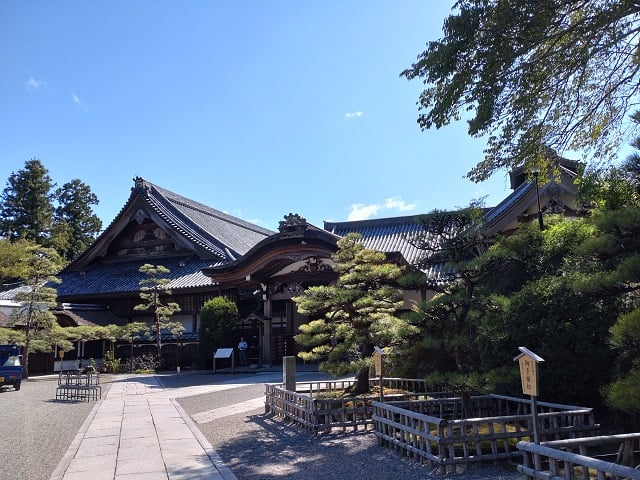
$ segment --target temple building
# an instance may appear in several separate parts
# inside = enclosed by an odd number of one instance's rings
[[[336,240],[350,232],[360,233],[367,248],[384,252],[411,266],[422,253],[407,239],[421,232],[415,215],[351,222],[324,222],[323,229],[310,224],[299,214],[286,214],[276,230],[270,230],[235,217],[165,189],[137,176],[129,198],[116,217],[92,245],[58,275],[62,282],[57,288],[60,308],[55,312],[62,326],[120,324],[152,320],[149,313],[133,310],[140,302],[140,282],[145,277],[139,270],[143,264],[161,265],[169,269],[171,301],[178,303],[182,310],[171,318],[182,323],[184,331],[180,337],[163,339],[163,355],[169,355],[167,362],[194,362],[197,348],[200,309],[207,300],[223,295],[238,304],[240,318],[237,325],[237,337],[244,336],[252,345],[252,361],[261,364],[278,363],[284,355],[295,355],[298,349],[292,338],[306,318],[298,313],[292,299],[310,286],[328,284],[336,278],[331,257],[337,249]],[[486,209],[484,220],[490,235],[511,232],[520,222],[536,220],[539,211],[576,215],[574,178],[578,164],[563,160],[543,184],[531,181],[522,170],[511,174],[512,193],[495,207]],[[75,354],[82,357],[102,358],[101,346],[92,345],[87,352],[84,345]],[[405,292],[407,309],[413,300],[424,298],[425,292]]]

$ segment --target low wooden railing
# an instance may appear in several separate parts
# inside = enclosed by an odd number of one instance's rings
[[[266,385],[265,396],[265,409],[267,413],[273,413],[296,423],[305,428],[318,432],[324,432],[336,429],[358,431],[367,431],[373,429],[373,422],[372,418],[373,410],[372,402],[380,398],[373,394],[368,397],[340,397],[332,398],[326,396],[337,391],[346,391],[355,385],[355,380],[338,380],[322,382],[302,382],[296,384],[296,392],[288,391],[281,385]],[[383,382],[384,388],[390,388],[408,390],[412,388],[419,389],[426,389],[426,381],[417,379],[408,379],[384,378]],[[398,393],[385,397],[389,399],[404,400],[423,398],[430,396],[445,395],[441,392],[427,393],[419,391],[415,393]],[[370,382],[372,387],[378,386],[380,381],[372,379]]]
[[[459,397],[383,403],[373,401],[375,431],[379,444],[388,446],[421,462],[440,466],[442,474],[447,471],[447,467],[462,463],[499,460],[522,456],[515,446],[518,440],[531,439],[533,435],[532,418],[526,400],[496,395],[475,396],[465,401]],[[595,423],[592,409],[540,402],[538,419],[541,438],[557,439],[591,434],[598,427]],[[462,414],[469,418],[461,418]]]
[[[519,472],[532,479],[543,480],[602,480],[606,479],[617,480],[627,479],[640,480],[640,471],[637,466],[640,459],[640,433],[590,437],[544,442],[539,445],[523,441],[518,442],[517,447],[523,453],[522,462],[517,468]],[[596,454],[590,456],[590,450],[597,450]]]

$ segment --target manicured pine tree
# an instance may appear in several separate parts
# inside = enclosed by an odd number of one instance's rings
[[[23,282],[25,289],[14,296],[13,300],[21,305],[11,314],[11,322],[12,326],[21,328],[25,335],[23,348],[24,374],[25,379],[29,374],[29,355],[32,344],[41,345],[39,350],[49,343],[44,338],[52,328],[56,319],[50,308],[56,307],[56,289],[51,286],[60,281],[54,276],[61,268],[62,260],[54,249],[34,244],[25,244],[24,255],[15,267],[16,276]]]
[[[403,296],[397,282],[403,272],[401,267],[387,259],[384,253],[367,249],[363,246],[361,234],[349,234],[338,241],[338,250],[332,257],[338,277],[333,285],[310,287],[300,296],[294,298],[298,311],[312,319],[309,323],[300,326],[301,333],[295,336],[297,342],[307,347],[307,351],[299,353],[300,358],[308,361],[323,360],[320,368],[334,375],[356,373],[356,384],[353,393],[364,393],[369,391],[369,373],[375,346],[390,349],[400,344],[411,333],[415,333],[415,329],[396,315],[402,304]]]
[[[170,279],[162,277],[171,271],[162,265],[155,266],[150,264],[145,264],[140,267],[139,271],[148,276],[140,281],[141,290],[139,294],[140,299],[144,302],[135,306],[133,310],[142,311],[151,311],[153,315],[153,330],[156,342],[158,358],[160,362],[162,361],[161,352],[161,334],[162,330],[167,330],[171,331],[173,335],[178,335],[185,328],[178,322],[169,322],[170,317],[181,310],[180,306],[174,302],[169,302],[163,303],[163,299],[170,297],[171,291],[168,286]]]

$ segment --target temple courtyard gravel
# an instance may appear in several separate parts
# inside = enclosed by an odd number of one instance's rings
[[[440,475],[435,470],[400,457],[392,450],[378,446],[372,434],[335,433],[318,435],[300,429],[264,412],[264,383],[282,382],[282,371],[276,368],[265,371],[232,374],[203,372],[161,374],[153,376],[102,376],[103,402],[114,383],[118,392],[127,391],[153,405],[171,401],[202,442],[210,447],[209,453],[220,473],[198,475],[198,479],[236,478],[242,480],[290,479],[295,480],[338,479],[425,479],[520,480],[526,478],[516,472],[515,465],[473,465],[454,473]],[[83,439],[79,432],[99,407],[96,402],[55,402],[56,376],[26,381],[20,391],[5,390],[0,393],[0,410],[2,414],[0,452],[4,465],[0,473],[0,480],[53,480],[59,478],[74,478],[70,472],[64,473]],[[118,470],[104,471],[105,477],[117,480],[136,477],[150,479],[197,478],[179,475],[168,467],[166,472],[132,472],[130,477],[118,474]],[[312,369],[297,372],[298,381],[322,380],[329,377]],[[167,457],[166,461],[179,461],[180,451],[177,456]],[[92,448],[101,449],[96,443]]]

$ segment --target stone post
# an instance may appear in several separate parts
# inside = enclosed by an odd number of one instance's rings
[[[284,356],[283,359],[283,383],[286,390],[296,392],[296,357],[292,356]]]

